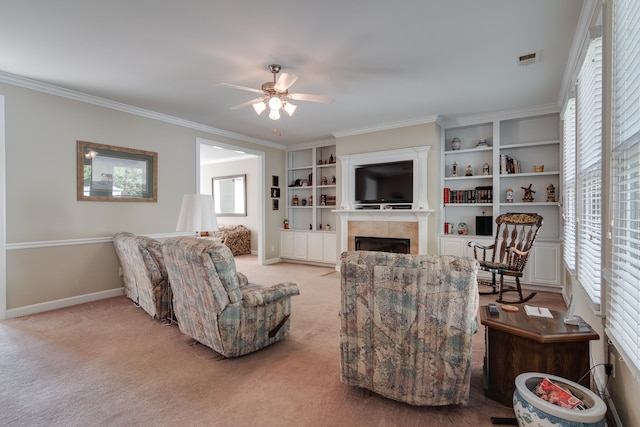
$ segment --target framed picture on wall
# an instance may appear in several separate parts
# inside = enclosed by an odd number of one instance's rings
[[[272,210],[276,211],[279,210],[279,199],[272,199]]]
[[[276,175],[272,176],[272,187],[278,187],[279,185],[279,176],[274,176]]]
[[[157,173],[158,154],[154,152],[83,141],[77,141],[77,200],[82,201],[153,202],[157,202]]]
[[[274,198],[280,198],[280,188],[271,188],[271,197]]]

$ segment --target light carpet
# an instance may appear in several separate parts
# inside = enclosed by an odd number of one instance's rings
[[[511,417],[514,411],[484,397],[482,390],[483,329],[474,337],[471,403],[465,407],[415,407],[373,394],[367,397],[362,390],[341,384],[339,375],[340,275],[330,268],[288,263],[260,267],[254,255],[236,257],[238,268],[253,282],[269,285],[285,281],[297,282],[302,293],[292,299],[291,334],[285,340],[250,355],[232,359],[221,359],[218,354],[181,334],[177,326],[168,326],[154,320],[124,296],[0,322],[0,426],[120,426],[143,425],[166,426],[433,426],[491,426],[490,416]],[[555,308],[563,307],[560,295],[540,293],[533,302]],[[482,296],[482,304],[495,298]]]

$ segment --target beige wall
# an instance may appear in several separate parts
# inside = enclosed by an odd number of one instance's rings
[[[402,128],[386,130],[338,138],[336,142],[336,149],[338,157],[344,155],[356,154],[423,146],[431,146],[428,156],[428,170],[427,174],[428,184],[428,208],[435,211],[428,217],[428,254],[438,254],[437,225],[440,221],[438,212],[440,189],[440,155],[441,129],[437,123],[432,122],[419,125],[409,126]],[[337,200],[342,200],[341,188],[337,188]],[[341,171],[339,163],[337,176],[341,176]],[[338,236],[341,231],[338,229]]]
[[[265,180],[270,184],[272,175],[284,175],[284,150],[250,143],[144,117],[0,82],[0,94],[5,97],[6,150],[7,310],[117,289],[122,286],[110,237],[118,231],[128,231],[139,234],[156,235],[175,233],[175,225],[183,193],[196,191],[196,138],[202,138],[265,152]],[[110,202],[80,202],[76,200],[76,140],[81,140],[158,152],[158,203]],[[265,247],[274,249],[265,255],[265,259],[277,258],[279,241],[277,232],[283,213],[271,211],[270,200],[265,197],[265,226]],[[97,241],[89,245],[85,244],[87,239]]]

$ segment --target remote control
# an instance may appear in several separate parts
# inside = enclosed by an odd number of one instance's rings
[[[488,305],[488,308],[490,315],[498,315],[499,313],[499,311],[496,305],[492,303]]]

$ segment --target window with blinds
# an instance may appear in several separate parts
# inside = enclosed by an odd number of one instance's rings
[[[613,119],[612,158],[612,206],[611,283],[608,292],[608,301],[606,315],[606,331],[629,365],[636,367],[635,376],[640,378],[640,3],[636,0],[616,0],[614,8],[613,63]]]
[[[564,261],[567,268],[571,273],[575,273],[576,265],[575,255],[576,251],[576,141],[575,98],[570,98],[567,103],[562,117],[563,123],[563,232],[564,254]]]
[[[576,159],[578,205],[577,238],[577,273],[578,281],[596,306],[600,306],[601,284],[601,212],[602,166],[602,37],[592,39],[578,76],[577,86],[576,125],[577,132]]]

